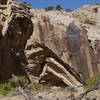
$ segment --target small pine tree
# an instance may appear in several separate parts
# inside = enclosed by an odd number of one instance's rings
[[[99,3],[96,3],[96,5],[99,5]]]
[[[33,6],[29,3],[28,2],[28,6],[32,7]]]
[[[52,6],[50,6],[44,9],[47,11],[49,11],[54,9],[54,7]]]
[[[23,2],[26,6],[27,3],[24,1]]]
[[[59,10],[60,11],[64,9],[60,7],[62,6],[58,5],[56,6],[56,10]]]

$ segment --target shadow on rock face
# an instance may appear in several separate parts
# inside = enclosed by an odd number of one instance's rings
[[[74,67],[77,72],[81,72],[85,79],[89,77],[89,73],[88,64],[87,58],[86,54],[87,56],[86,52],[87,44],[89,43],[86,43],[86,39],[82,36],[84,34],[81,33],[81,29],[80,29],[75,25],[72,23],[70,23],[68,28],[67,31],[67,40],[66,38],[68,51],[70,57],[71,63],[72,63]]]
[[[31,20],[26,17],[17,17],[16,19],[14,16],[9,24],[8,28],[4,37],[3,37],[1,33],[0,36],[0,80],[6,80],[11,77],[12,74],[25,75],[27,76],[25,72],[24,68],[27,63],[26,56],[25,58],[24,51],[25,47],[28,37],[29,39],[33,31],[33,25],[31,21]]]
[[[6,5],[7,4],[7,0],[0,0],[0,4],[2,5]]]

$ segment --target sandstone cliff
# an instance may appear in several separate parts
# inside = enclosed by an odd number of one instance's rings
[[[24,75],[32,81],[36,81],[36,80],[40,83],[45,84],[50,83],[51,85],[66,86],[66,85],[77,86],[82,85],[80,84],[85,82],[82,80],[84,80],[90,77],[99,73],[99,30],[98,28],[100,24],[99,23],[99,10],[97,11],[96,12],[94,8],[99,9],[99,6],[88,6],[84,7],[70,13],[64,12],[55,11],[51,11],[47,12],[43,10],[33,9],[30,7],[22,3],[14,1],[12,2],[11,0],[4,4],[1,3],[0,8],[0,34],[0,80],[4,80],[10,78],[12,74]],[[90,12],[86,17],[85,13],[88,11],[86,10],[84,10],[88,7],[88,8]],[[93,16],[92,19],[89,16],[93,15],[97,14],[96,18]]]
[[[25,47],[27,40],[31,35],[33,31],[33,25],[31,19],[30,20],[31,16],[29,14],[29,8],[22,4],[17,2],[7,2],[7,5],[3,5],[0,11],[0,80],[4,80],[10,78],[11,76],[11,74],[19,73],[20,74],[24,74],[25,76],[25,73],[23,65],[20,63],[27,63],[27,61],[24,52]]]

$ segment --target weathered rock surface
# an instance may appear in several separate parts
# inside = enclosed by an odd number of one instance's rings
[[[92,69],[94,72],[95,75],[99,70],[100,73],[100,52],[99,54],[100,50],[100,28],[99,30],[100,24],[100,20],[99,22],[100,18],[100,6],[98,5],[87,5],[83,6],[82,8],[80,8],[72,13],[72,15],[77,21],[78,19],[78,23],[79,21],[87,31],[87,35],[89,43],[90,53],[91,57]]]
[[[99,68],[97,59],[97,55],[96,55],[94,50],[91,47],[90,39],[88,36],[88,31],[86,27],[84,27],[83,23],[76,19],[75,14],[78,14],[74,12],[70,13],[54,11],[44,12],[46,11],[42,10],[31,9],[31,12],[34,13],[34,18],[32,18],[32,20],[34,24],[34,31],[32,35],[28,41],[27,42],[25,53],[29,63],[27,67],[33,67],[33,72],[36,71],[36,73],[32,73],[36,75],[37,77],[40,71],[41,62],[43,62],[45,57],[44,56],[52,58],[58,62],[60,62],[56,59],[59,58],[67,65],[71,66],[72,70],[74,70],[78,73],[80,74],[81,78],[85,80],[86,79],[90,77],[99,73]],[[55,58],[52,53],[47,53],[47,55],[45,55],[45,51],[39,46],[35,46],[33,45],[37,43],[38,43],[43,46],[48,48],[54,52],[58,57]],[[40,61],[40,62],[37,62],[37,64],[34,63],[35,60]],[[54,64],[49,64],[50,69],[53,65]],[[31,74],[32,74],[30,71],[28,72]],[[46,78],[46,75],[43,76]],[[98,46],[95,46],[98,48],[99,44]],[[50,50],[46,50],[46,52],[48,51]],[[67,66],[67,68],[71,68],[69,67]],[[50,75],[47,76],[51,76],[51,72]],[[41,53],[42,57],[40,55]],[[46,63],[48,63],[47,60]],[[61,61],[60,64],[62,64]],[[86,25],[88,26],[87,23]],[[34,58],[34,61],[31,60],[33,60]],[[57,72],[57,67],[56,70]],[[58,64],[57,66],[59,66]],[[59,83],[58,81],[57,83]],[[94,7],[95,9],[95,6]],[[98,55],[99,57],[99,54]],[[35,67],[36,66],[36,69]],[[40,67],[37,67],[38,66]],[[54,67],[53,68],[54,70]]]
[[[28,11],[29,11],[28,7],[27,7],[24,5],[20,3],[16,4],[12,2],[11,4],[5,5],[8,7],[3,9],[5,10],[1,10],[0,13],[0,21],[2,22],[0,26],[1,26],[0,33],[0,80],[4,80],[10,78],[12,74],[21,74],[25,75],[25,72],[23,67],[23,63],[27,63],[26,56],[25,58],[24,50],[26,43],[27,40],[31,35],[33,31],[33,25]]]
[[[100,47],[100,36],[99,32],[100,22],[99,23],[100,15],[100,6],[98,5],[86,5],[81,8],[70,13],[54,11],[45,12],[44,10],[32,10],[32,11],[34,14],[34,19],[32,19],[33,23],[35,23],[34,26],[34,32],[30,39],[27,43],[27,46],[32,44],[37,41],[38,42],[46,46],[51,49],[54,53],[56,53],[58,57],[62,59],[63,61],[71,66],[76,71],[81,74],[84,79],[88,79],[87,78],[97,74],[100,72],[100,66],[99,61],[100,55],[99,51]],[[27,55],[27,52],[26,53]]]
[[[39,83],[46,84],[50,83],[48,84],[59,86],[66,86],[68,85],[76,87],[84,83],[84,80],[90,77],[99,73],[100,66],[99,61],[100,56],[99,53],[100,46],[99,45],[100,40],[99,29],[100,24],[99,23],[99,6],[87,6],[79,9],[70,13],[64,12],[55,11],[51,11],[47,12],[43,10],[32,9],[32,8],[22,3],[10,0],[6,3],[4,3],[6,2],[1,0],[0,3],[1,3],[0,8],[0,80],[4,80],[10,78],[12,74],[21,74],[25,75],[32,81],[38,81]],[[88,8],[89,9],[89,13],[87,17],[85,17],[87,9]],[[94,15],[97,14],[96,18],[95,19]],[[94,17],[90,18],[92,14],[93,16]],[[84,10],[79,10],[82,9]]]
[[[67,59],[67,52],[66,54],[67,48],[67,43],[62,40],[67,40],[66,33],[67,32],[59,28],[59,24],[58,27],[54,25],[50,22],[50,18],[48,16],[42,15],[37,15],[37,17],[33,19],[32,18],[34,25],[34,31],[31,37],[27,42],[25,53],[29,63],[26,68],[29,69],[29,67],[34,68],[30,71],[28,70],[29,72],[29,74],[33,74],[34,76],[39,77],[40,75],[40,80],[39,82],[43,81],[44,83],[49,82],[55,85],[60,84],[60,85],[62,84],[63,86],[63,83],[58,80],[62,80],[65,84],[70,85],[75,84],[73,85],[80,84],[75,80],[77,79],[78,81],[82,82],[81,76],[75,73],[74,69],[70,68],[70,66],[68,62],[63,62],[66,60],[62,58],[64,57],[63,56]],[[71,26],[76,28],[75,31],[77,31],[77,26],[74,25],[74,23],[69,23],[73,21],[69,18],[70,22],[69,22],[65,24],[69,24],[69,31]],[[62,33],[63,32],[64,37],[61,36],[61,35],[62,34],[58,35],[59,31]],[[62,28],[66,30],[66,26],[65,26]],[[81,28],[81,33],[82,31],[84,32],[83,28]],[[73,78],[73,76],[77,78],[76,79]],[[35,13],[34,11],[34,16],[36,16]],[[41,78],[41,74],[42,76],[44,78]],[[47,60],[49,59],[50,61]],[[53,81],[55,82],[50,82]],[[57,71],[58,69],[58,73]],[[64,74],[65,72],[65,76]],[[54,80],[53,78],[54,76]]]

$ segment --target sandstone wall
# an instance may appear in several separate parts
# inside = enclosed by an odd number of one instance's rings
[[[19,75],[21,74],[26,76],[29,80],[33,81],[37,81],[37,82],[42,84],[46,84],[50,83],[51,85],[64,86],[70,85],[71,86],[75,86],[75,87],[80,85],[83,84],[86,79],[99,73],[100,69],[99,58],[100,60],[99,51],[99,38],[96,37],[99,36],[98,32],[95,36],[95,30],[100,25],[96,23],[93,23],[99,20],[99,17],[97,17],[96,21],[92,18],[92,20],[90,20],[91,18],[87,16],[88,20],[88,22],[85,17],[83,18],[81,14],[78,17],[77,14],[81,13],[81,9],[75,12],[67,13],[68,12],[51,11],[47,12],[43,10],[33,9],[30,7],[25,5],[25,4],[18,2],[14,1],[12,2],[7,2],[7,5],[0,5],[0,60],[0,80],[6,80],[10,78],[12,74],[15,74]],[[90,33],[93,31],[94,35]],[[92,26],[94,25],[95,27]]]

